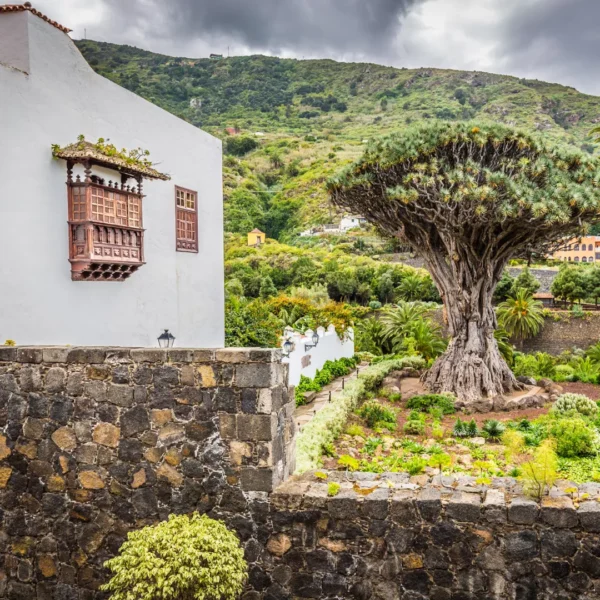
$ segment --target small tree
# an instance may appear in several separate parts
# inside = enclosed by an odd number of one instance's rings
[[[512,291],[515,279],[506,270],[502,276],[495,289],[493,296],[493,300],[496,302],[501,302],[507,299],[510,295]]]
[[[264,300],[277,295],[278,291],[273,282],[270,276],[266,275],[268,276],[263,277],[260,286],[259,297]]]
[[[594,299],[596,305],[598,304],[598,300],[600,297],[600,268],[597,266],[595,266],[587,272],[585,276],[586,280],[585,285],[587,292],[587,296]]]
[[[494,336],[496,318],[492,303],[493,292],[509,260],[530,253],[532,249],[550,251],[557,244],[581,234],[582,224],[600,221],[600,162],[576,149],[549,146],[539,138],[500,125],[432,122],[374,141],[359,160],[346,168],[328,184],[332,200],[336,205],[364,216],[388,236],[403,236],[424,259],[445,304],[452,339],[446,352],[425,375],[424,382],[432,392],[451,391],[467,403],[509,392],[521,387],[500,354]]]
[[[227,529],[223,523],[195,513],[192,517],[171,515],[167,521],[129,533],[127,540],[120,548],[119,555],[104,564],[113,574],[111,580],[101,588],[111,594],[111,600],[224,600],[236,600],[243,590],[247,569],[243,550],[236,535]]]
[[[540,282],[530,272],[528,267],[524,267],[519,274],[515,279],[512,286],[511,293],[514,296],[519,289],[523,289],[531,294],[535,294],[538,290],[540,286]]]
[[[581,267],[562,265],[558,274],[552,283],[551,287],[551,291],[554,296],[569,302],[572,304],[576,301],[580,301],[586,297],[588,293],[587,288],[588,281]]]

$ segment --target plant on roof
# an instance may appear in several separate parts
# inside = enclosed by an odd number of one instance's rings
[[[222,523],[206,516],[195,513],[191,517],[186,515],[171,515],[168,520],[129,533],[117,556],[107,561],[105,565],[112,573],[112,579],[100,589],[111,593],[111,600],[153,600],[157,598],[164,600],[234,600],[241,595],[247,575],[247,565],[244,559],[244,552],[236,535]]]
[[[62,147],[56,143],[51,145],[53,156],[58,159],[60,153],[67,150],[85,150],[88,146],[97,152],[107,157],[116,158],[133,167],[152,168],[154,163],[149,159],[150,151],[140,148],[135,148],[129,151],[125,148],[119,149],[107,139],[100,137],[95,143],[86,141],[84,134],[79,134],[77,144],[72,144]]]
[[[404,237],[423,258],[444,300],[451,341],[446,351],[426,374],[424,381],[431,392],[449,391],[468,404],[485,397],[495,397],[521,388],[499,351],[494,335],[496,319],[492,304],[493,292],[510,258],[547,251],[582,232],[584,225],[600,222],[600,161],[574,149],[549,145],[538,137],[500,125],[433,122],[379,139],[370,144],[362,157],[327,183],[334,204],[364,215],[385,234]]]

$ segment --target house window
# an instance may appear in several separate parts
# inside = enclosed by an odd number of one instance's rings
[[[582,257],[582,262],[585,262],[583,263],[587,262],[587,258],[586,257]]]
[[[588,262],[594,262],[594,259],[591,255],[588,259]]]
[[[593,246],[594,245],[590,244],[588,246],[588,251],[592,251],[593,250]]]
[[[574,262],[579,262],[580,258],[579,260],[579,257],[575,257],[574,260]]]
[[[175,190],[176,202],[176,250],[184,252],[198,252],[198,219],[197,192],[176,186]]]
[[[580,246],[578,245],[580,244],[575,244],[574,249],[574,251],[579,251]]]

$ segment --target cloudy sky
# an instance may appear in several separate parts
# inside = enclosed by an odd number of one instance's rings
[[[588,93],[600,95],[600,0],[35,0],[34,6],[74,30],[72,36],[99,40],[132,45],[170,55],[202,58],[212,52],[236,55],[258,53],[301,58],[330,58],[349,61],[367,61],[400,67],[434,67],[489,71],[566,84]]]

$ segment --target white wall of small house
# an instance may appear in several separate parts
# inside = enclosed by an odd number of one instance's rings
[[[318,344],[308,349],[304,347],[312,344],[312,331],[308,331],[304,334],[296,332],[288,338],[294,343],[294,349],[282,362],[289,364],[288,385],[296,386],[300,381],[302,374],[310,379],[314,378],[318,370],[322,368],[325,362],[337,360],[341,358],[351,358],[354,354],[354,333],[352,329],[348,330],[346,336],[341,340],[332,324],[327,330],[321,327],[317,329],[319,340]]]
[[[156,337],[167,327],[176,337],[176,347],[219,347],[224,345],[223,240],[221,142],[93,72],[69,36],[27,11],[0,15],[0,344],[11,338],[19,344],[47,344],[157,346]],[[143,219],[145,230],[145,265],[124,282],[73,282],[70,273],[67,218],[66,162],[51,158],[51,143],[63,145],[74,142],[80,133],[90,141],[106,137],[118,147],[148,149],[157,169],[171,175],[171,181],[144,181]],[[199,253],[176,252],[174,185],[198,191]],[[12,31],[9,42],[3,32]]]

